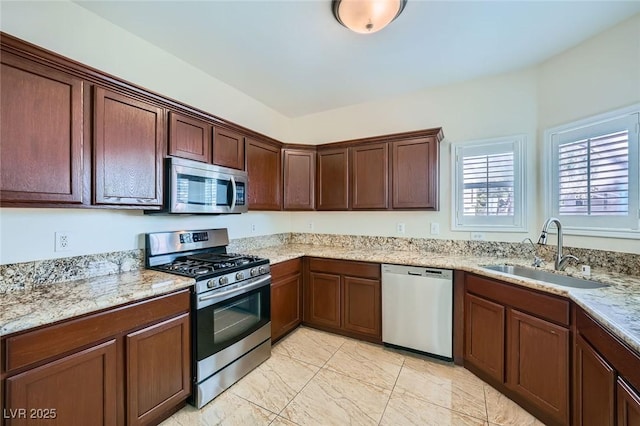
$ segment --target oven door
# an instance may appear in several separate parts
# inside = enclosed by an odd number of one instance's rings
[[[245,172],[215,166],[196,163],[195,167],[191,162],[171,159],[170,174],[170,197],[169,204],[171,213],[242,213],[248,210],[246,199],[247,190]]]
[[[241,287],[222,289],[195,295],[196,301],[194,346],[194,355],[197,367],[196,376],[198,382],[213,374],[257,346],[270,338],[270,292],[271,274],[243,282]]]

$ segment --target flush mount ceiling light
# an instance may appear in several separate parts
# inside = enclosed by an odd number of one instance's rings
[[[332,0],[332,7],[333,13],[338,22],[349,29],[355,32],[365,34],[373,33],[378,31],[386,26],[398,17],[405,7],[407,0]]]

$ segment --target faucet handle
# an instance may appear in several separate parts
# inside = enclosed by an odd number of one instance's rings
[[[571,259],[577,261],[575,262],[579,262],[579,258],[575,256],[571,255],[566,255],[562,257],[562,258],[559,262],[557,267],[556,270],[564,271],[567,262]]]

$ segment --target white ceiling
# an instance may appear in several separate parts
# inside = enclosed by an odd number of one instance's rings
[[[374,34],[362,35],[351,32],[336,22],[331,14],[331,0],[266,1],[230,1],[76,1],[80,5],[199,68],[289,117],[295,117],[426,88],[524,68],[540,62],[573,46],[640,11],[640,1],[429,1],[409,0],[403,14],[388,27]]]

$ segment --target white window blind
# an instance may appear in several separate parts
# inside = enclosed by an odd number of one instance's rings
[[[454,214],[453,229],[462,230],[472,230],[479,229],[499,231],[519,231],[524,227],[524,200],[523,196],[524,174],[524,136],[514,136],[488,140],[457,143],[452,146],[453,158],[452,165],[454,185],[457,193],[452,197]]]
[[[638,139],[639,113],[588,120],[564,126],[550,133],[551,144],[551,174],[549,191],[551,195],[549,215],[558,216],[568,229],[598,230],[638,230],[640,222],[638,206],[640,195],[638,169]]]

